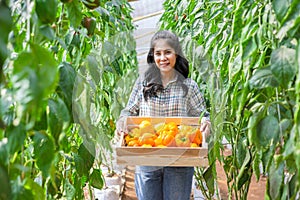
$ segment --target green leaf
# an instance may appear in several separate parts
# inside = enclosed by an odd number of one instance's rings
[[[59,81],[59,86],[62,91],[62,95],[61,96],[64,100],[68,106],[70,112],[71,114],[72,108],[71,110],[72,100],[73,90],[76,77],[76,72],[72,66],[72,65],[66,62],[64,62],[59,65],[59,76],[60,74]]]
[[[261,160],[261,151],[256,151],[256,152],[254,156],[252,164],[253,172],[255,176],[257,181],[259,180],[261,172],[260,168]]]
[[[11,199],[12,194],[10,181],[8,173],[6,168],[0,164],[0,178],[1,182],[0,193],[0,199],[3,200],[7,200]],[[1,149],[1,145],[0,147]]]
[[[53,28],[48,25],[44,25],[40,26],[40,33],[44,36],[51,41],[55,39],[55,33],[53,29]]]
[[[290,180],[287,185],[287,190],[288,188],[289,195],[291,198],[291,199],[295,198],[296,199],[297,194],[293,192],[296,191],[297,191],[297,186],[299,190],[299,184],[298,179],[299,181],[298,177],[299,179],[299,171],[295,173]]]
[[[296,152],[296,147],[295,140],[296,136],[295,129],[292,129],[290,132],[288,139],[286,140],[284,145],[285,147],[282,154],[283,156],[288,157],[295,152]]]
[[[34,156],[36,160],[36,163],[39,168],[42,172],[42,173],[45,178],[49,176],[50,169],[52,165],[54,157],[55,157],[55,148],[54,143],[52,140],[46,133],[42,132],[35,131],[33,139],[34,141]]]
[[[243,43],[243,52],[242,57],[243,61],[247,59],[251,56],[257,51],[258,47],[255,40],[255,37],[252,37],[248,39],[244,42]]]
[[[7,138],[2,138],[2,140],[0,140],[0,162],[2,165],[7,166],[9,163],[8,145],[8,141]]]
[[[252,177],[249,174],[248,167],[251,163],[250,160],[251,162],[251,158],[250,151],[247,149],[246,148],[244,160],[241,167],[240,168],[239,173],[237,177],[237,182],[238,190],[242,189],[240,188]]]
[[[104,185],[104,181],[101,170],[99,169],[93,169],[93,171],[91,175],[90,176],[90,181],[89,181],[92,187],[96,188],[101,190],[102,189]]]
[[[269,194],[271,197],[271,199],[277,199],[280,197],[281,189],[281,185],[283,180],[284,174],[284,163],[282,162],[277,166],[276,167],[275,162],[272,162],[269,173],[270,175],[268,180],[269,184],[269,191],[268,189]]]
[[[295,76],[297,71],[296,62],[296,51],[293,49],[283,46],[278,49],[274,50],[271,55],[271,70],[272,72],[279,82],[279,84],[285,88],[289,87],[289,82],[293,80]]]
[[[64,193],[63,195],[64,199],[71,200],[73,200],[75,195],[76,190],[75,189],[73,185],[69,182],[69,179],[65,179],[64,188]]]
[[[58,0],[35,0],[35,9],[38,17],[42,23],[46,24],[50,24],[56,21],[56,15],[58,8],[57,10],[58,4]]]
[[[89,172],[94,162],[95,156],[94,158],[95,152],[95,148],[91,150],[91,152],[87,149],[83,143],[82,143],[79,148],[78,150],[78,154],[75,154],[74,157],[75,165],[77,173],[78,171],[79,176],[88,176],[89,174]],[[89,149],[91,149],[90,147]]]
[[[56,142],[58,142],[59,137],[64,128],[69,124],[70,120],[69,112],[68,109],[63,101],[58,97],[55,99],[51,99],[51,97],[48,101],[49,111],[49,119],[48,117],[49,122],[48,122],[52,136],[53,136]]]
[[[236,155],[238,168],[240,168],[246,161],[249,162],[249,159],[248,161],[244,158],[246,158],[246,154],[249,154],[247,146],[245,145],[246,139],[247,138],[240,138],[240,139],[237,143],[237,148]]]
[[[294,154],[296,166],[297,166],[298,172],[299,173],[300,166],[300,146],[299,142],[294,146],[296,146]],[[298,173],[298,177],[299,175]]]
[[[282,22],[284,18],[287,13],[288,9],[289,9],[291,4],[291,0],[273,0],[272,3],[272,7],[276,15],[278,21],[282,23]]]
[[[24,115],[26,111],[30,112],[31,116],[31,120],[35,120],[35,119],[40,117],[40,112],[45,109],[46,104],[44,99],[53,92],[56,86],[56,82],[58,77],[57,68],[56,62],[50,52],[44,48],[36,44],[31,44],[31,51],[27,52],[21,52],[16,60],[15,60],[13,69],[12,82],[14,87],[15,93],[15,101],[22,105],[22,109],[20,114]]]
[[[34,199],[34,197],[31,190],[24,187],[24,182],[21,182],[20,178],[19,176],[16,180],[12,181],[11,185],[12,189],[12,199],[15,200],[25,200]]]
[[[256,144],[258,143],[257,128],[256,130],[257,125],[261,120],[263,117],[263,112],[256,112],[249,118],[248,127],[248,137],[251,145]]]
[[[244,172],[240,174],[242,175],[238,177],[237,184],[237,189],[240,190],[241,190],[241,189],[245,183],[249,183],[251,176],[250,177],[251,172],[246,171],[242,171]]]
[[[300,16],[300,2],[296,0],[294,0],[289,7],[289,9],[287,13],[282,22],[282,26],[281,27],[278,31],[276,36],[281,40],[285,37],[287,36],[290,38],[295,37],[294,34],[297,33],[297,29],[299,28]]]
[[[213,174],[213,165],[211,165],[206,169],[205,170],[205,171],[203,175],[203,177],[206,183],[206,187],[207,186],[210,193],[210,194],[214,194],[214,186],[215,182]]]
[[[82,3],[77,0],[73,0],[73,1],[67,4],[65,4],[67,8],[68,16],[71,24],[74,28],[78,28],[76,27],[80,26],[82,18]]]
[[[9,8],[6,4],[6,1],[1,1],[0,4],[0,36],[1,34],[0,41],[0,66],[2,67],[6,58],[8,53],[7,48],[8,36],[10,31],[11,31],[13,23],[13,20],[11,16],[11,12]],[[3,75],[1,74],[0,74],[1,77]],[[1,80],[0,82],[2,82],[2,78]],[[2,71],[1,72],[2,74]]]
[[[7,146],[9,154],[12,155],[16,152],[21,150],[24,144],[24,143],[26,136],[25,126],[24,126],[21,124],[20,124],[16,127],[9,127],[7,130],[8,143]]]
[[[94,54],[92,54],[87,57],[88,69],[91,75],[91,76],[96,84],[99,84],[101,79],[102,75],[103,72],[101,70],[103,66],[101,67],[102,66],[98,66],[102,64],[98,63],[96,58]]]
[[[270,69],[266,68],[262,69],[257,69],[254,73],[252,77],[250,78],[249,82],[250,88],[263,89],[263,88],[272,87],[276,87],[278,86],[278,82],[277,80]]]
[[[34,197],[34,199],[32,200],[39,200],[46,199],[45,191],[44,191],[43,187],[38,184],[31,179],[30,178],[26,178],[25,181],[24,188],[25,188],[31,191]]]
[[[257,129],[256,127],[258,141],[257,141],[260,146],[262,147],[266,147],[270,144],[275,141],[278,141],[279,133],[279,124],[277,118],[276,118],[273,116],[265,116],[257,125]]]

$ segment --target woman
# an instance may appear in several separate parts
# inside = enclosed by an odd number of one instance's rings
[[[144,75],[139,77],[135,84],[126,107],[121,113],[120,118],[117,124],[117,129],[122,130],[124,120],[126,116],[157,116],[170,117],[174,116],[179,117],[198,117],[203,116],[200,130],[208,135],[210,128],[209,115],[206,111],[205,101],[199,90],[197,83],[188,77],[189,73],[189,66],[188,61],[184,58],[178,37],[170,31],[163,30],[158,32],[152,37],[149,52],[147,58],[147,62],[149,66]],[[149,166],[136,166],[135,179],[135,187],[138,200],[189,200],[190,198],[194,168],[192,167],[171,167],[167,166],[163,167]]]

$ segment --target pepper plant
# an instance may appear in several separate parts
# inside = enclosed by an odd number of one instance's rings
[[[127,99],[118,97],[126,92],[125,87],[130,88],[132,83],[123,81],[124,76],[136,78],[132,71],[136,69],[136,61],[135,44],[131,34],[134,28],[132,22],[131,14],[132,9],[127,1],[69,0],[34,0],[18,1],[1,0],[0,9],[0,52],[0,87],[1,91],[0,106],[0,199],[84,199],[83,187],[87,186],[100,189],[105,185],[100,165],[111,165],[105,157],[111,153],[110,142],[114,134],[114,126],[115,120]]]
[[[263,174],[267,176],[265,199],[299,199],[300,183],[299,185],[300,153],[299,92],[300,74],[299,70],[300,44],[299,36],[300,26],[300,2],[296,0],[284,1],[279,0],[259,1],[252,0],[224,1],[212,1],[206,0],[196,1],[176,0],[164,2],[165,11],[161,18],[161,29],[168,29],[172,30],[182,37],[183,46],[190,61],[192,72],[190,76],[198,82],[206,97],[212,121],[212,133],[209,144],[209,154],[210,166],[205,169],[201,168],[196,170],[197,181],[207,198],[211,198],[216,191],[216,177],[215,162],[220,162],[227,177],[228,199],[247,199],[251,177],[255,175],[257,182]],[[224,141],[228,142],[232,149],[230,154],[225,154]]]

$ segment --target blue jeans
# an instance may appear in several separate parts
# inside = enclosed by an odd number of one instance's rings
[[[192,180],[194,172],[194,167],[163,167],[141,166],[136,166],[135,179],[135,188],[137,196],[139,200],[190,200],[191,189],[192,187]]]

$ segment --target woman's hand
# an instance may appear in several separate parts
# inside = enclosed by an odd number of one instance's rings
[[[125,133],[127,132],[126,121],[127,117],[123,116],[124,117],[120,117],[117,121],[116,124],[116,128],[117,134],[121,135],[122,132]]]
[[[206,119],[207,118],[202,118],[200,126],[200,130],[204,135],[206,139],[210,134],[211,124],[210,120]]]

